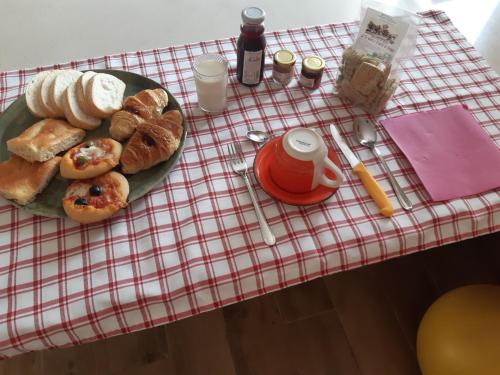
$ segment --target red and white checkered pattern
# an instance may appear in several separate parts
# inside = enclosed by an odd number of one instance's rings
[[[285,88],[278,88],[271,83],[269,68],[262,85],[251,89],[238,85],[235,76],[235,38],[71,62],[56,67],[77,69],[110,68],[128,70],[150,77],[168,88],[181,103],[185,112],[189,134],[181,161],[160,186],[109,221],[91,225],[79,225],[69,220],[36,217],[0,200],[0,356],[9,357],[27,351],[74,345],[162,324],[328,274],[500,230],[500,190],[444,203],[433,203],[409,163],[384,130],[379,126],[380,147],[396,177],[414,204],[414,211],[406,212],[401,209],[385,175],[371,152],[357,145],[352,135],[352,118],[365,113],[334,96],[334,82],[343,49],[350,45],[357,30],[356,22],[268,33],[267,61],[271,62],[272,51],[286,47],[301,57],[316,53],[326,59],[327,66],[320,89],[312,92],[300,87],[294,82]],[[395,207],[395,214],[390,220],[382,217],[358,179],[349,172],[347,162],[341,157],[348,180],[332,198],[320,204],[307,207],[293,207],[274,201],[254,183],[266,217],[277,238],[277,246],[269,247],[263,243],[252,205],[242,179],[231,171],[224,158],[224,144],[244,135],[250,127],[277,133],[296,126],[315,127],[331,143],[328,125],[333,122],[338,125],[349,144],[384,188]],[[443,12],[426,12],[420,29],[416,59],[403,65],[401,87],[380,118],[465,103],[484,129],[500,144],[500,81],[498,76],[455,28]],[[191,64],[193,57],[206,52],[224,53],[232,65],[227,110],[220,116],[209,116],[198,110]],[[4,109],[20,95],[33,75],[44,68],[0,73],[0,110]],[[257,148],[246,141],[243,146],[250,163]]]

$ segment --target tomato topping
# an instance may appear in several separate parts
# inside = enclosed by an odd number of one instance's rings
[[[72,150],[70,156],[76,169],[85,169],[89,165],[95,165],[99,164],[103,157],[111,153],[112,149],[112,145],[104,140],[98,139],[100,140],[86,142]]]

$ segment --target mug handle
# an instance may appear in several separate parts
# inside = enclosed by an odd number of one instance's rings
[[[345,180],[345,176],[337,166],[336,164],[331,161],[328,157],[325,157],[323,161],[324,161],[324,167],[329,170],[335,174],[336,178],[337,179],[333,180],[325,176],[325,174],[322,174],[319,181],[320,184],[331,188],[336,188]]]

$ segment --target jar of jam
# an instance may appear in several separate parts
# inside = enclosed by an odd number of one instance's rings
[[[262,81],[264,68],[266,40],[264,34],[264,27],[263,22],[265,18],[265,13],[263,9],[256,7],[248,7],[243,10],[241,15],[243,23],[240,28],[241,33],[237,42],[237,78],[239,82],[246,86],[256,86]]]
[[[274,81],[284,86],[288,84],[292,79],[294,75],[295,69],[294,70],[296,58],[294,54],[290,51],[284,49],[276,52],[273,57],[273,69],[272,76]]]
[[[307,56],[303,59],[302,64],[301,74],[299,82],[302,86],[311,89],[317,89],[320,85],[325,65],[325,61],[320,56],[316,56]]]

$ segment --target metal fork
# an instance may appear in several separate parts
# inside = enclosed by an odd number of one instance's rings
[[[234,144],[228,144],[227,147],[230,158],[230,164],[234,172],[242,176],[251,198],[260,227],[261,233],[265,243],[268,245],[274,245],[276,241],[275,237],[266,221],[266,220],[259,205],[254,191],[248,177],[248,167],[242,151],[240,143],[236,141]]]

